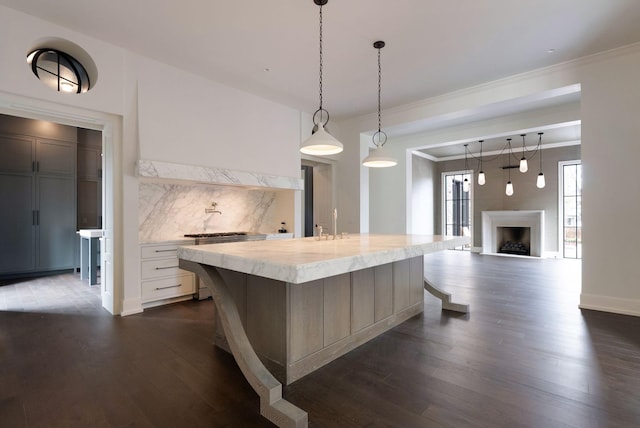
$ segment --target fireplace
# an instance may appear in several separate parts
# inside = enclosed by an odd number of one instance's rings
[[[498,253],[517,255],[526,256],[530,256],[531,234],[531,227],[504,227],[498,226],[496,235],[497,243],[496,249]]]
[[[544,220],[544,210],[527,210],[519,211],[482,211],[482,254],[504,254],[525,256],[542,257],[543,248]]]

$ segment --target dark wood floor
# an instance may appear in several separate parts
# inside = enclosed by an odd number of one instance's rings
[[[425,257],[425,268],[428,278],[471,306],[471,314],[464,316],[439,311],[439,301],[425,295],[425,312],[284,389],[286,399],[309,412],[311,427],[640,427],[640,318],[579,310],[580,262],[482,256],[460,252],[445,252]],[[256,427],[272,425],[259,416],[257,397],[244,380],[232,357],[210,345],[213,332],[213,303],[191,301],[150,310],[130,317],[112,317],[99,308],[76,310],[0,309],[0,427]]]

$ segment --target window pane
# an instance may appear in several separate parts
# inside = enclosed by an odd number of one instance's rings
[[[582,194],[582,166],[583,165],[580,164],[576,165],[576,184],[577,188],[576,192],[577,196]]]
[[[563,165],[562,172],[563,185],[561,190],[562,194],[563,224],[563,250],[565,258],[581,258],[582,254],[581,231],[582,231],[581,212],[581,206],[582,200],[581,196],[582,190],[582,165],[578,163]]]
[[[564,196],[575,196],[577,191],[576,182],[577,177],[576,176],[576,165],[568,165],[563,167],[564,173],[563,177],[564,191]]]
[[[564,226],[577,226],[577,218],[576,197],[565,197],[564,200],[563,215],[564,213]]]

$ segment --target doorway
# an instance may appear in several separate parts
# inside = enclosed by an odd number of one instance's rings
[[[301,176],[304,181],[302,218],[303,230],[303,235],[307,237],[316,235],[319,227],[322,227],[323,233],[333,233],[332,229],[333,225],[332,217],[333,207],[335,207],[333,186],[335,181],[333,177],[334,169],[332,164],[319,162],[308,160],[302,160],[301,171]]]
[[[115,193],[118,175],[113,172],[121,170],[120,162],[113,152],[121,148],[121,123],[117,117],[107,114],[79,109],[38,100],[29,99],[16,95],[0,93],[0,114],[22,118],[50,122],[56,124],[83,128],[102,132],[102,184],[100,197],[102,201],[102,223],[103,237],[100,242],[100,262],[101,270],[100,295],[102,307],[112,314],[118,314],[121,310],[120,298],[122,291],[115,286],[116,273],[122,270],[121,261],[114,258],[114,230],[122,228],[120,222],[116,222],[116,201],[121,199],[120,193]]]

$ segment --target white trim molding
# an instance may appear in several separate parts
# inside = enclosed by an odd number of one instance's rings
[[[640,300],[636,299],[626,299],[601,295],[597,295],[582,293],[580,296],[580,301],[579,308],[583,309],[594,310],[612,313],[635,316],[640,316]]]
[[[544,210],[508,210],[506,211],[482,211],[482,244],[483,254],[498,254],[497,241],[497,227],[530,227],[531,239],[531,245],[530,252],[532,257],[542,257],[544,248]]]

